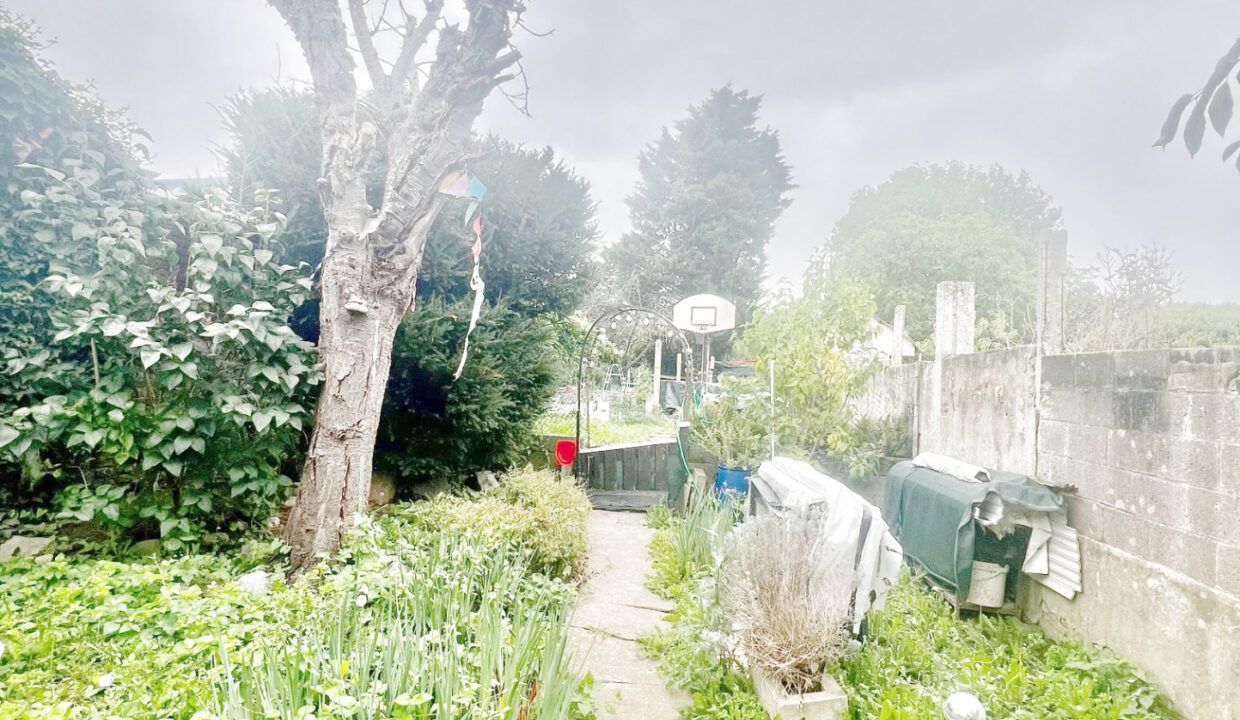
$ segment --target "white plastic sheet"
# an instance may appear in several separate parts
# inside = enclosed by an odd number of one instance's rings
[[[852,586],[855,593],[853,612],[853,631],[858,633],[865,614],[871,609],[881,609],[889,591],[897,581],[903,557],[902,547],[890,532],[878,509],[838,481],[816,470],[806,462],[782,457],[777,457],[761,464],[752,480],[756,492],[754,500],[757,512],[773,512],[779,515],[825,505],[823,521],[830,542],[854,554],[855,558]]]

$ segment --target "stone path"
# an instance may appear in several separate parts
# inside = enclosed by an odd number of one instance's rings
[[[571,622],[569,646],[574,658],[594,677],[594,697],[600,720],[619,718],[626,720],[675,720],[678,716],[677,707],[689,703],[686,694],[668,691],[657,674],[655,662],[644,657],[635,639],[662,623],[673,606],[642,586],[650,568],[647,547],[654,532],[645,525],[644,513],[596,511],[591,512],[588,528],[590,547],[586,581]]]

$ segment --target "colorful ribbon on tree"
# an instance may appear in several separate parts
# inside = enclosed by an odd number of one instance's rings
[[[486,192],[486,187],[480,180],[461,171],[454,171],[441,183],[440,192],[453,197],[469,197],[470,201],[465,217],[465,224],[472,229],[475,238],[470,250],[472,261],[472,269],[469,286],[474,293],[471,315],[466,335],[463,342],[461,358],[453,377],[454,382],[463,372],[468,354],[470,337],[478,322],[484,297],[485,285],[480,273],[480,256],[482,252],[482,224],[480,212],[480,203]]]

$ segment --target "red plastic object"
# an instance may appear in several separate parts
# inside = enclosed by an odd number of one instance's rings
[[[554,452],[555,462],[557,466],[565,466],[573,464],[577,455],[578,449],[575,440],[561,439],[556,442]]]

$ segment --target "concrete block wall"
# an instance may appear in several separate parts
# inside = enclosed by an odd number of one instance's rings
[[[1240,569],[1240,395],[1235,384],[1240,371],[1240,348],[1153,350],[1049,356],[1042,358],[1041,410],[1037,438],[1037,476],[1042,482],[1076,488],[1066,495],[1070,522],[1081,532],[1085,591],[1072,603],[1042,589],[1031,595],[1027,614],[1055,634],[1080,636],[1104,644],[1153,674],[1190,718],[1240,719]]]
[[[1240,720],[1240,469],[1240,348],[1130,351],[1037,357],[1032,347],[948,357],[933,362],[890,369],[876,377],[860,410],[876,418],[916,411],[921,450],[953,455],[982,465],[1030,474],[1044,483],[1067,486],[1068,519],[1081,533],[1084,592],[1071,602],[1032,583],[1026,616],[1057,636],[1074,637],[1105,645],[1149,673],[1167,692],[1187,718]]]

